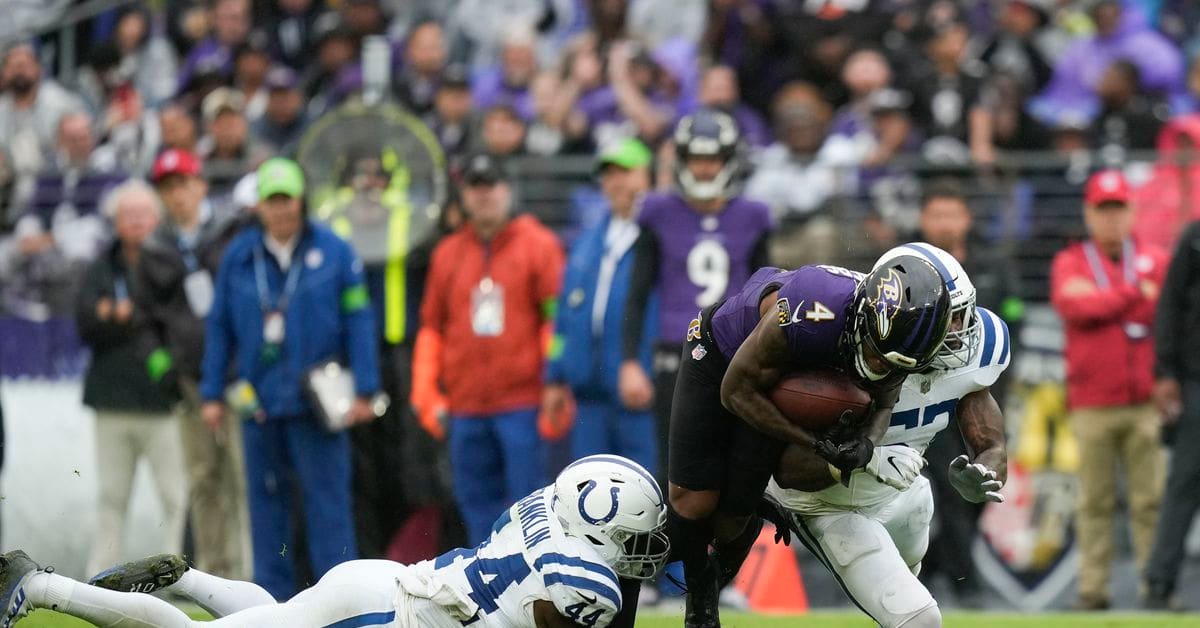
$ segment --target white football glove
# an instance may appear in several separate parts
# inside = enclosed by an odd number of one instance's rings
[[[949,464],[948,475],[950,482],[963,498],[969,502],[980,503],[987,501],[998,503],[1002,503],[1004,498],[999,492],[1004,484],[997,479],[996,472],[979,463],[969,463],[968,455],[960,455]]]
[[[918,476],[927,463],[920,453],[913,448],[903,445],[886,445],[875,448],[871,459],[864,468],[867,473],[877,478],[881,482],[897,490],[902,491],[908,489]]]

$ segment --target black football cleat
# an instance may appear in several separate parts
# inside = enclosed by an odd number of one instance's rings
[[[24,583],[41,569],[24,551],[16,550],[3,554],[0,558],[0,596],[4,603],[3,616],[0,622],[0,628],[12,628],[18,620],[28,615],[32,608],[28,601],[28,597],[24,589]]]
[[[710,556],[701,570],[694,574],[687,574],[685,569],[685,579],[687,588],[684,624],[685,628],[720,628],[719,607],[719,594],[720,588],[718,584],[720,568],[715,558]]]
[[[112,567],[101,572],[87,581],[90,585],[114,591],[138,593],[153,593],[171,585],[178,581],[189,567],[182,556],[171,554],[159,554]]]

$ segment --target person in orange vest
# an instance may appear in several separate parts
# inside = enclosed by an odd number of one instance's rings
[[[462,197],[469,221],[437,246],[429,269],[414,354],[412,403],[423,427],[437,439],[447,438],[455,498],[472,544],[482,542],[506,507],[545,484],[539,427],[545,436],[559,438],[570,428],[563,412],[539,416],[545,348],[563,275],[564,255],[557,237],[531,215],[513,216],[512,192],[505,171],[493,157],[480,153],[468,159],[463,174]]]

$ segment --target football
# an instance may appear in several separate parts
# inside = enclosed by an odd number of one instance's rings
[[[849,376],[842,372],[830,369],[813,369],[792,373],[784,377],[770,393],[769,398],[789,421],[796,425],[815,432],[822,431],[832,426],[847,409],[856,416],[860,416],[867,411],[870,401],[869,393],[857,386]]]

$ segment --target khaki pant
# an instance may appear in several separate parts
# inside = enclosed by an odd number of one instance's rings
[[[181,551],[185,517],[187,512],[187,487],[178,417],[138,412],[98,411],[96,415],[96,439],[99,491],[96,536],[88,563],[88,576],[93,575],[117,563],[121,556],[121,543],[125,527],[129,500],[137,464],[143,457],[147,460],[162,508],[160,528],[163,536],[160,552],[177,553]]]
[[[184,380],[181,384],[184,399],[178,407],[182,422],[183,446],[191,492],[190,507],[193,537],[195,544],[195,564],[200,570],[229,579],[251,581],[249,530],[240,421],[230,413],[226,414],[222,429],[215,433],[202,422],[199,410],[201,403],[196,382]]]
[[[1138,573],[1142,572],[1153,543],[1163,483],[1164,458],[1161,447],[1159,418],[1150,403],[1131,406],[1077,409],[1070,413],[1070,421],[1079,445],[1081,461],[1078,472],[1080,490],[1076,528],[1082,556],[1079,579],[1079,596],[1091,600],[1108,600],[1114,540],[1114,514],[1118,489],[1118,462],[1125,477],[1130,513],[1130,525]]]

